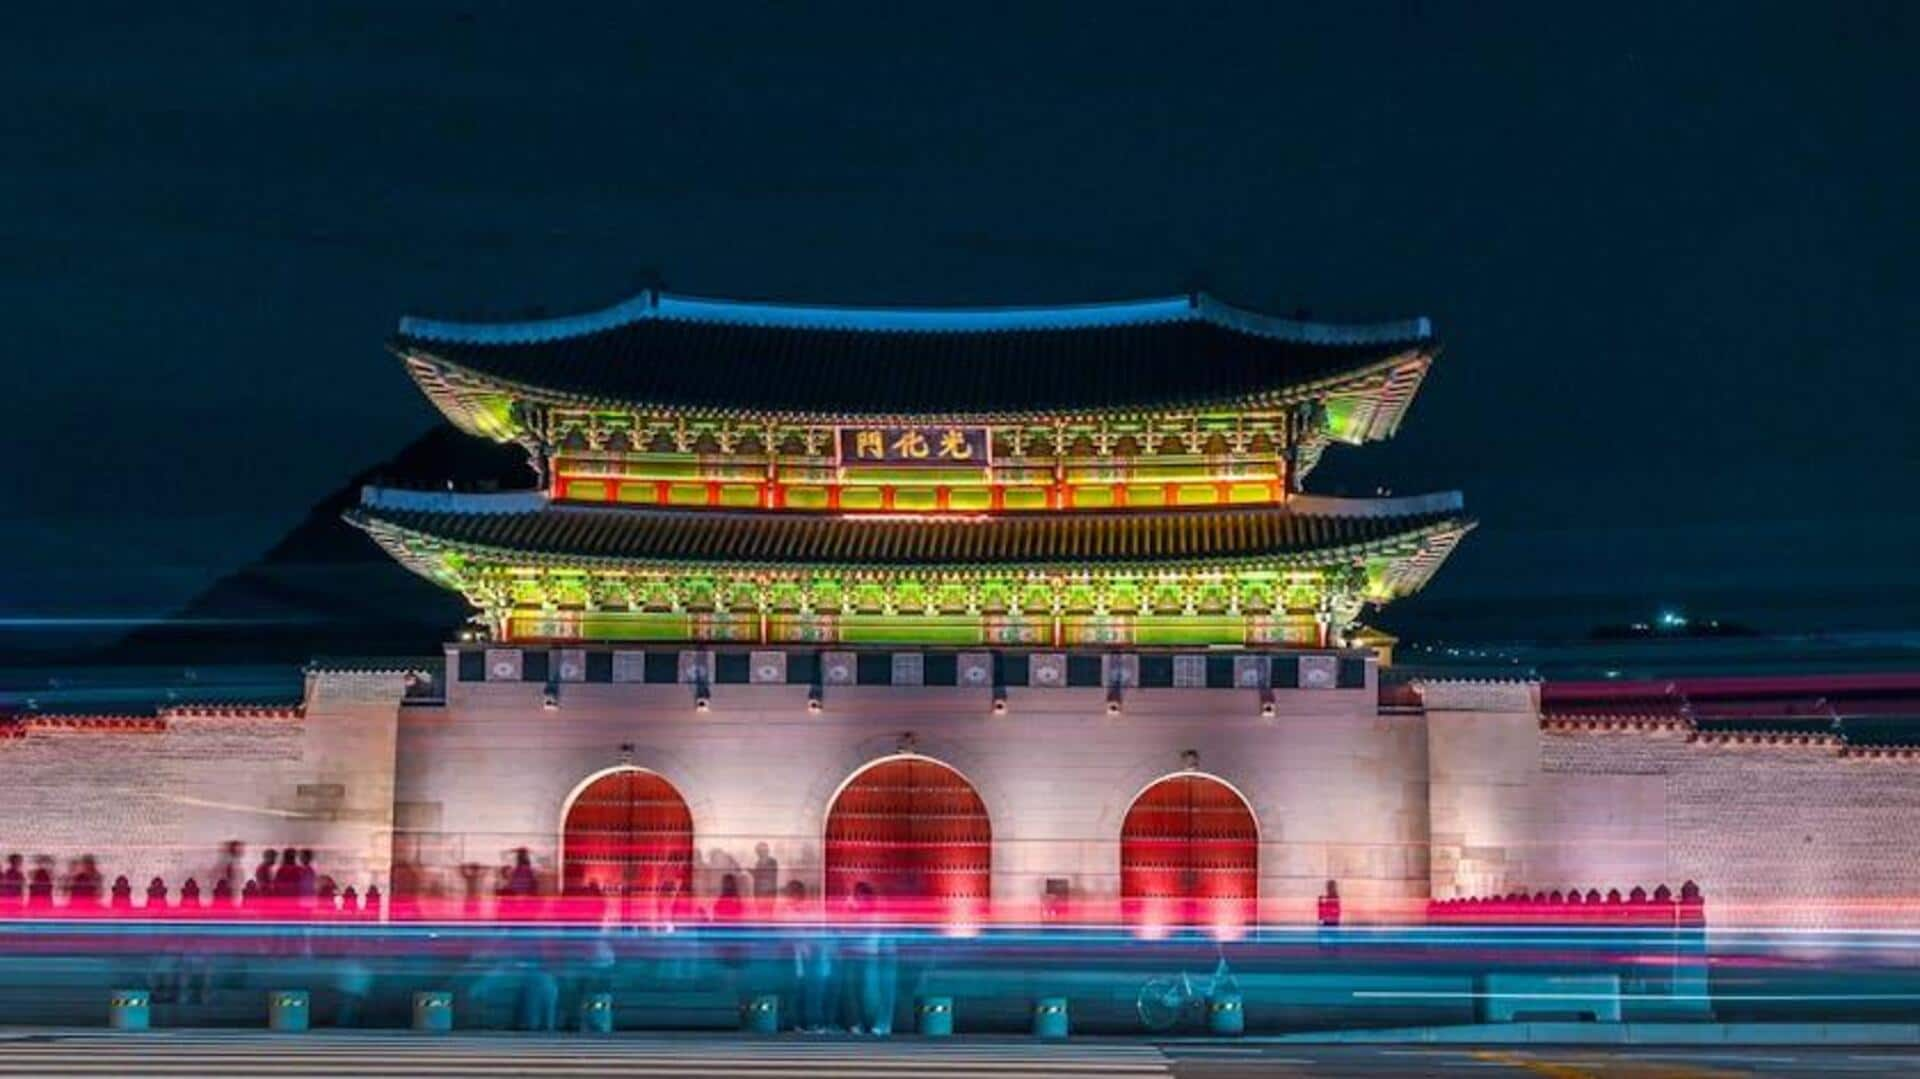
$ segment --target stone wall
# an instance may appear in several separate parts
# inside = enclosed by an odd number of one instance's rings
[[[1688,742],[1684,733],[1572,731],[1543,737],[1542,779],[1562,810],[1548,820],[1553,872],[1540,886],[1608,886],[1692,879],[1703,887],[1716,923],[1811,925],[1920,923],[1920,836],[1911,823],[1920,817],[1920,759],[1845,757],[1835,745],[1772,745],[1744,742]]]
[[[1823,925],[1914,922],[1920,878],[1920,758],[1846,756],[1838,746],[1690,740],[1684,726],[1621,730],[1540,725],[1536,687],[1522,683],[1423,683],[1424,715],[1378,711],[1371,670],[1364,690],[1273,690],[1274,716],[1262,716],[1257,690],[1127,689],[1116,716],[1099,688],[1007,688],[1003,715],[986,689],[916,686],[831,686],[814,714],[804,685],[718,685],[703,713],[687,684],[565,683],[552,710],[540,682],[453,682],[445,706],[403,706],[404,676],[394,672],[316,672],[299,710],[174,710],[161,724],[39,723],[0,743],[0,852],[97,857],[106,878],[209,881],[222,839],[246,840],[250,865],[263,845],[311,847],[340,884],[387,886],[394,850],[451,893],[461,862],[493,866],[524,845],[552,880],[566,804],[586,779],[625,762],[661,773],[690,803],[705,893],[721,874],[751,867],[761,842],[789,878],[819,889],[824,819],[837,789],[854,772],[904,746],[957,768],[978,789],[992,819],[995,898],[1036,902],[1050,879],[1065,879],[1078,897],[1109,899],[1117,892],[1121,825],[1132,799],[1153,780],[1184,769],[1183,753],[1243,793],[1260,825],[1264,918],[1303,921],[1325,880],[1338,880],[1350,919],[1408,915],[1432,897],[1699,882],[1716,922]]]
[[[128,877],[138,898],[151,878],[160,875],[175,891],[191,875],[209,892],[222,841],[234,837],[247,843],[249,869],[264,846],[313,847],[320,870],[361,889],[385,879],[391,823],[394,729],[403,680],[400,674],[317,673],[309,677],[305,709],[179,709],[164,714],[164,729],[141,729],[94,721],[31,727],[24,736],[0,740],[0,820],[7,821],[0,851],[53,856],[59,873],[78,855],[94,854],[107,884],[120,874]]]
[[[1263,718],[1257,691],[1225,689],[1126,690],[1120,715],[1107,715],[1107,693],[1096,688],[1007,689],[1007,713],[994,715],[989,690],[925,686],[829,686],[818,714],[807,711],[807,687],[795,685],[714,686],[709,711],[699,712],[688,685],[568,684],[559,687],[558,708],[543,708],[544,686],[520,682],[452,683],[445,709],[406,709],[401,722],[398,821],[402,846],[442,888],[457,889],[452,868],[464,861],[497,866],[515,846],[527,846],[551,880],[565,806],[585,779],[625,761],[658,772],[690,803],[703,875],[696,886],[711,895],[716,874],[750,866],[764,841],[787,879],[799,879],[818,894],[825,816],[838,787],[859,768],[898,751],[909,731],[915,751],[956,767],[978,789],[992,819],[995,899],[1038,902],[1048,878],[1068,879],[1076,897],[1109,898],[1117,893],[1120,829],[1131,800],[1151,781],[1183,769],[1183,751],[1196,751],[1199,767],[1243,791],[1262,829],[1261,886],[1269,917],[1304,921],[1327,878],[1338,879],[1351,910],[1424,898],[1427,886],[1426,746],[1420,716],[1379,716],[1371,670],[1364,689],[1274,690],[1275,715]]]
[[[1431,854],[1431,895],[1436,899],[1498,894],[1527,885],[1534,869],[1527,862],[1536,855],[1534,841],[1539,830],[1537,777],[1539,770],[1538,686],[1525,682],[1426,682],[1418,686],[1425,709]]]

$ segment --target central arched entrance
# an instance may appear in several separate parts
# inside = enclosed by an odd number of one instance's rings
[[[694,847],[692,819],[687,803],[674,786],[656,773],[634,767],[619,767],[591,778],[578,789],[565,811],[562,833],[563,887],[570,896],[595,892],[628,900],[656,899],[669,888],[684,892],[691,880]]]
[[[1257,914],[1259,830],[1247,801],[1228,783],[1203,773],[1183,773],[1156,780],[1138,795],[1127,812],[1122,829],[1121,886],[1123,909],[1131,921],[1148,924],[1238,926],[1251,924]]]
[[[984,904],[989,897],[991,876],[991,826],[985,806],[971,782],[950,766],[927,757],[905,754],[876,761],[853,774],[833,799],[827,815],[825,837],[825,889],[830,901],[853,896],[858,885],[866,884],[891,913],[935,915]]]

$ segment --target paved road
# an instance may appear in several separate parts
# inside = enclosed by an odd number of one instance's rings
[[[670,1076],[770,1079],[793,1076],[905,1079],[917,1076],[1011,1079],[1177,1076],[1181,1079],[1246,1079],[1287,1076],[1446,1076],[1530,1079],[1726,1079],[1737,1076],[1789,1077],[1910,1075],[1920,1073],[1920,1051],[1782,1047],[1671,1049],[1648,1047],[1478,1050],[1467,1047],[1323,1046],[1184,1043],[1161,1046],[1119,1041],[1036,1042],[1025,1039],[972,1038],[943,1042],[717,1036],[588,1038],[468,1034],[440,1036],[395,1032],[320,1032],[304,1035],[178,1031],[136,1035],[93,1031],[0,1035],[0,1075],[89,1075],[321,1077]]]
[[[1676,1048],[1630,1047],[1511,1048],[1275,1045],[1271,1046],[1186,1044],[1164,1046],[1180,1079],[1246,1079],[1287,1076],[1314,1077],[1438,1076],[1465,1079],[1727,1079],[1738,1077],[1902,1076],[1920,1074],[1920,1051],[1834,1048],[1758,1047]]]
[[[1169,1060],[1149,1044],[1104,1042],[1037,1043],[1029,1039],[971,1039],[937,1042],[903,1039],[699,1037],[545,1037],[513,1035],[318,1032],[298,1035],[181,1032],[143,1034],[79,1033],[0,1039],[0,1076],[30,1074],[196,1076],[212,1074],[287,1077],[478,1077],[671,1076],[770,1079],[793,1076],[905,1079],[921,1075],[973,1079],[1015,1079],[1173,1076]]]

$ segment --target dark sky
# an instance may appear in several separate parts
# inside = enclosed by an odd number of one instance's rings
[[[1026,303],[1136,297],[1203,285],[1234,302],[1338,320],[1432,315],[1448,347],[1394,443],[1332,452],[1312,485],[1352,493],[1462,487],[1482,523],[1432,587],[1385,621],[1426,634],[1529,633],[1674,603],[1776,626],[1915,626],[1920,605],[1916,343],[1920,343],[1916,11],[1908,4],[1373,4],[1087,7],[1035,14],[1034,7],[433,4],[413,0],[300,9],[236,3],[183,16],[165,6],[36,5],[11,12],[0,48],[0,270],[8,409],[0,599],[6,618],[157,614],[268,545],[323,494],[436,422],[381,341],[402,313],[509,316],[597,307],[654,276],[687,293],[848,303]]]

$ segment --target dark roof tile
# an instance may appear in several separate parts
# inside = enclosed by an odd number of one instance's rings
[[[512,504],[506,512],[474,512],[469,506],[504,503],[481,496],[447,496],[373,492],[352,520],[373,532],[399,530],[449,546],[506,550],[557,558],[725,563],[915,565],[926,563],[1087,565],[1139,562],[1209,561],[1309,553],[1398,540],[1417,541],[1422,535],[1470,528],[1455,496],[1393,501],[1362,512],[1339,512],[1332,500],[1309,500],[1305,509],[1271,506],[1212,509],[1012,514],[993,517],[929,516],[912,518],[757,511],[689,510]]]
[[[554,323],[477,326],[406,320],[393,344],[399,353],[445,363],[481,376],[574,398],[739,412],[875,415],[971,415],[1138,408],[1224,403],[1361,371],[1413,352],[1432,353],[1432,334],[1424,319],[1378,327],[1340,328],[1287,322],[1227,307],[1206,297],[1077,308],[988,311],[844,311],[666,298]]]

